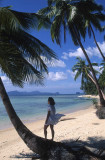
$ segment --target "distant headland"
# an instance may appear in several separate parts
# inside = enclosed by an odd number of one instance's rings
[[[7,93],[9,94],[7,95],[12,96],[28,96],[41,95],[59,95],[61,93],[57,92],[53,93],[49,92],[42,92],[38,91],[26,92],[12,91],[11,91]]]
[[[83,93],[77,92],[73,94],[62,94],[58,92],[53,92],[55,93],[49,92],[42,92],[38,91],[26,92],[27,91],[22,92],[15,90],[17,91],[9,91],[8,94],[10,96],[29,96],[42,95],[83,95]]]

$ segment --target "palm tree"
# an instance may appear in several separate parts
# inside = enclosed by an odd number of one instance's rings
[[[81,38],[82,36],[84,40],[86,35],[86,30],[85,23],[86,21],[82,18],[84,17],[80,15],[76,6],[76,5],[78,2],[79,1],[71,0],[66,0],[68,1],[62,0],[48,0],[48,7],[41,9],[38,13],[39,15],[43,15],[51,19],[52,22],[51,27],[51,35],[53,42],[56,41],[56,43],[60,45],[61,39],[61,34],[63,30],[64,32],[64,40],[66,40],[66,31],[68,30],[75,45],[79,45],[81,48],[86,58],[91,69],[92,74],[95,81],[98,93],[100,98],[100,102],[102,106],[105,106],[105,101],[101,92],[101,90],[97,79],[93,68],[90,60],[87,53],[86,52],[82,43]]]
[[[46,65],[42,58],[42,56],[46,57],[43,59],[51,60],[52,58],[56,58],[55,53],[48,47],[36,38],[31,35],[27,32],[29,28],[36,27],[38,22],[40,18],[37,14],[19,12],[9,9],[9,7],[3,7],[5,8],[0,7],[0,66],[1,72],[5,74],[11,81],[13,85],[17,85],[18,86],[23,87],[25,82],[34,83],[38,85],[39,84],[43,84],[44,73],[48,73],[48,70]],[[1,77],[0,80],[0,95],[9,117],[11,121],[19,135],[30,149],[35,152],[41,155],[43,155],[51,150],[49,148],[49,144],[50,145],[56,146],[57,144],[55,142],[51,142],[35,135],[25,126],[17,115],[11,103],[4,86]],[[48,22],[46,20],[46,26]]]
[[[77,71],[76,72],[74,79],[75,81],[80,75],[81,77],[81,86],[84,85],[86,79],[90,79],[95,85],[96,87],[96,83],[94,79],[91,74],[91,70],[88,64],[87,66],[84,59],[83,61],[80,57],[77,57],[78,62],[72,67],[73,72]],[[96,63],[92,63],[92,66],[98,66],[98,64]],[[94,71],[97,75],[98,74],[100,73],[98,71],[94,69]],[[105,99],[103,91],[101,90],[103,96]]]
[[[79,57],[77,57],[78,62],[72,67],[73,72],[76,72],[74,80],[75,80],[81,75],[82,82],[81,80],[82,84],[84,80],[84,79],[89,78],[95,85],[95,82],[91,74],[91,70],[88,64],[87,66],[85,60],[81,60],[83,59]],[[98,64],[96,63],[92,63],[92,66],[98,66]],[[96,74],[99,73],[98,71],[94,69],[94,71]]]
[[[100,85],[102,88],[105,94],[105,62],[104,61],[100,64],[101,66],[101,68],[100,69],[102,73],[101,74],[99,77],[99,81]]]
[[[41,84],[43,80],[43,72],[47,72],[47,67],[44,62],[41,56],[45,56],[46,59],[51,60],[52,57],[56,59],[55,53],[40,41],[28,33],[27,34],[27,29],[28,29],[34,26],[35,22],[37,23],[38,17],[40,20],[40,16],[33,14],[17,12],[9,9],[10,8],[6,7],[4,8],[0,8],[0,68],[2,72],[6,74],[13,84],[13,85],[17,85],[23,87],[25,81],[26,82],[33,82],[37,84]],[[47,158],[52,155],[54,160],[55,159],[55,155],[60,157],[60,159],[64,159],[64,158],[69,156],[70,159],[74,159],[74,157],[79,157],[84,156],[84,150],[82,151],[81,149],[81,154],[79,155],[80,154],[75,155],[76,153],[75,151],[61,143],[57,142],[53,142],[37,136],[35,135],[25,126],[17,115],[11,103],[4,86],[1,77],[0,80],[0,95],[7,111],[8,115],[16,130],[20,136],[29,148],[33,151],[41,155],[41,156],[45,156],[45,159],[49,159]],[[86,153],[94,157],[95,155],[89,151],[85,148],[84,148]],[[41,23],[44,21],[44,24],[45,22],[42,18]]]
[[[93,37],[96,45],[104,61],[105,61],[105,57],[96,40],[95,34],[92,26],[94,26],[94,28],[98,29],[101,33],[103,30],[100,23],[101,22],[105,21],[105,14],[102,13],[104,10],[102,6],[103,5],[100,5],[96,4],[93,0],[89,0],[87,1],[81,1],[77,3],[76,2],[76,7],[80,15],[84,17],[82,18],[86,21],[85,23],[85,27],[86,27],[88,31],[89,37],[91,37],[91,32],[93,35]]]

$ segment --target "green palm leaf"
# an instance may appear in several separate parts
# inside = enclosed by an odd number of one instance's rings
[[[32,64],[29,63],[22,55],[22,54],[18,48],[13,45],[9,43],[6,43],[0,42],[0,48],[1,52],[0,59],[0,67],[2,72],[6,74],[9,79],[11,80],[14,85],[18,85],[22,87],[25,81],[32,82],[37,84],[41,84],[44,82],[42,82],[44,77],[43,77],[42,73],[41,73],[36,69],[38,68],[33,67]]]

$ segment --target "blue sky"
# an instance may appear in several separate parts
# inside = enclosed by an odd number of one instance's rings
[[[49,65],[49,74],[44,81],[44,86],[39,86],[26,84],[25,83],[24,88],[14,87],[8,79],[7,77],[3,76],[2,77],[4,83],[7,91],[17,90],[20,91],[26,91],[30,92],[35,90],[43,92],[51,92],[70,93],[82,92],[80,89],[81,80],[80,78],[76,81],[74,81],[74,77],[75,73],[72,72],[72,68],[73,66],[76,62],[76,57],[79,56],[83,58],[84,58],[84,56],[80,48],[81,47],[78,47],[74,46],[70,37],[71,36],[67,36],[67,40],[65,45],[62,41],[62,43],[61,47],[57,45],[58,44],[52,42],[49,29],[47,30],[43,29],[38,32],[39,31],[33,30],[32,29],[31,34],[42,41],[44,43],[54,50],[57,55],[59,59],[59,60],[54,62],[53,66]],[[19,11],[28,12],[36,12],[47,5],[46,0],[3,0],[0,2],[0,6],[7,6],[12,5],[12,9]],[[94,42],[93,38],[89,39],[88,36],[84,43],[83,44],[92,62],[101,62],[101,60],[102,60],[96,47],[94,43]],[[95,32],[96,38],[104,54],[105,54],[105,43],[103,37],[104,33],[101,34],[97,32]],[[97,2],[105,6],[104,1],[100,0],[97,0]]]

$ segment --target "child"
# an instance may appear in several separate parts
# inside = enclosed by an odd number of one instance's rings
[[[48,105],[49,103],[47,117],[46,118],[44,127],[44,131],[45,139],[47,139],[47,129],[49,125],[51,130],[52,136],[52,142],[54,138],[54,126],[62,116],[65,116],[62,114],[56,114],[55,103],[54,99],[51,97],[49,97],[48,100]]]

